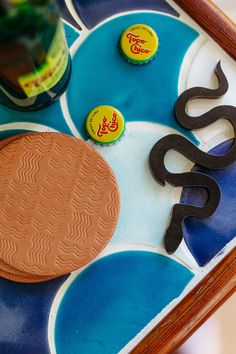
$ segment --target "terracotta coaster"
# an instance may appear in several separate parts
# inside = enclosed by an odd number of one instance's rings
[[[48,281],[54,279],[55,277],[35,276],[28,273],[26,273],[19,271],[16,269],[10,266],[5,262],[0,260],[0,277],[2,277],[8,280],[25,283],[38,283]]]
[[[31,274],[24,272],[21,271],[12,267],[2,260],[0,258],[0,276],[9,280],[17,281],[18,282],[31,283],[42,282],[47,281],[52,279],[53,278],[32,276]],[[1,141],[0,142],[0,150],[5,146],[12,142],[30,134],[32,133],[24,133],[22,134],[18,134],[5,139]]]
[[[4,278],[8,280],[20,283],[25,283],[30,284],[37,283],[41,283],[49,281],[55,279],[55,277],[50,277],[50,278],[30,276],[26,277],[18,275],[11,274],[1,270],[0,273],[0,277]]]
[[[108,165],[98,152],[82,141],[65,135],[54,133],[40,133],[26,136],[12,142],[2,148],[0,155],[0,202],[1,206],[0,223],[0,258],[9,265],[24,272],[43,277],[54,277],[68,273],[85,265],[100,253],[111,238],[117,223],[120,205],[118,187],[114,174]]]
[[[17,134],[4,139],[0,141],[0,150],[5,146],[12,142],[21,138],[27,136],[31,134],[35,134],[33,133],[24,133],[20,134]]]

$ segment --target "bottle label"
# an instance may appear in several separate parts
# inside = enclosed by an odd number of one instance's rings
[[[31,98],[36,96],[49,90],[57,84],[63,76],[67,67],[69,58],[68,53],[63,24],[59,21],[54,38],[50,47],[44,64],[32,72],[22,75],[18,79],[19,84],[25,93],[27,97]]]

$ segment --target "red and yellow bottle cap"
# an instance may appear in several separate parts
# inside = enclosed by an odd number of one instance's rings
[[[128,61],[135,64],[145,64],[151,61],[156,55],[158,51],[159,41],[158,37],[155,31],[150,27],[144,24],[137,24],[131,26],[125,30],[121,36],[120,41],[120,48],[122,56]]]
[[[111,106],[103,105],[104,106],[99,106],[93,109],[89,114],[86,121],[86,128],[89,135],[93,140],[101,144],[109,144],[113,143],[119,139],[123,135],[125,128],[125,121],[123,116],[120,111],[115,108]]]

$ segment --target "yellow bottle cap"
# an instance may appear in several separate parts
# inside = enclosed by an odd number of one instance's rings
[[[150,27],[144,24],[137,24],[131,26],[125,30],[121,36],[120,41],[120,48],[122,56],[128,61],[135,64],[144,64],[150,62],[156,55],[158,51],[159,41],[158,37],[155,31]]]
[[[123,135],[125,128],[125,121],[123,116],[120,111],[115,108],[111,106],[103,105],[104,106],[99,106],[93,109],[89,114],[86,121],[86,128],[89,135],[93,140],[101,144],[110,144],[116,141]]]

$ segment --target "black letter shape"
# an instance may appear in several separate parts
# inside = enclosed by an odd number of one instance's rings
[[[177,174],[169,172],[165,167],[164,161],[166,153],[170,150],[175,150],[185,156],[193,162],[209,169],[219,170],[227,167],[236,161],[236,142],[234,138],[233,144],[229,151],[224,155],[216,155],[208,154],[198,149],[195,145],[185,138],[176,134],[172,134],[163,138],[155,144],[150,154],[150,169],[156,181],[164,186],[166,181],[176,187],[183,186],[197,186],[206,188],[208,192],[208,200],[203,207],[190,206],[178,204],[174,205],[171,223],[165,235],[165,248],[170,255],[176,251],[183,238],[182,224],[184,219],[190,216],[194,216],[200,218],[206,218],[211,216],[217,208],[220,200],[220,189],[217,183],[209,176],[195,172],[189,172]],[[229,121],[233,127],[234,131],[234,137],[236,136],[236,107],[230,106],[219,106],[198,117],[190,117],[186,112],[186,106],[189,101],[197,98],[208,99],[212,99],[219,98],[227,92],[228,88],[228,83],[219,62],[216,67],[215,71],[219,82],[219,87],[215,90],[198,87],[187,90],[178,98],[175,108],[176,119],[182,126],[189,130],[202,128],[207,126],[220,119],[225,119]]]

